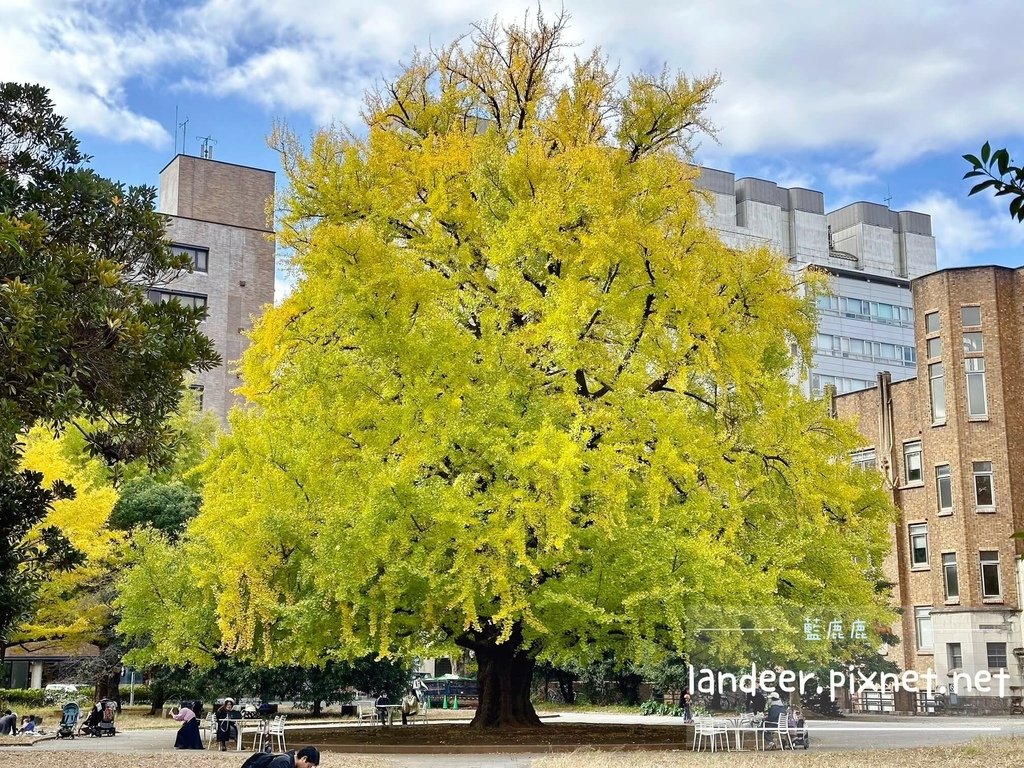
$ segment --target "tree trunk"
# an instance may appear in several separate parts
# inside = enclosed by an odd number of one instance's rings
[[[490,624],[484,631],[459,638],[458,644],[475,652],[478,668],[479,702],[471,726],[478,728],[530,728],[542,725],[530,699],[531,687],[535,662],[534,657],[522,648],[521,626],[517,625],[506,643],[497,643],[498,629]]]
[[[557,680],[564,704],[574,705],[576,702],[576,696],[574,688],[575,675],[561,670],[557,673]]]
[[[98,677],[95,691],[94,700],[99,701],[103,699],[107,699],[115,701],[120,705],[120,690],[121,666],[117,665],[107,669]]]
[[[320,716],[322,713],[322,701],[318,699],[313,702],[312,713],[310,713],[314,716]]]

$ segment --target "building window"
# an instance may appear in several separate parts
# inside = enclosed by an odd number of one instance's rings
[[[991,669],[1005,669],[1007,666],[1007,646],[1005,642],[988,642],[986,645],[988,667]]]
[[[209,253],[208,249],[191,246],[176,244],[172,244],[171,248],[171,252],[177,255],[182,254],[187,255],[191,260],[193,271],[206,273],[208,270],[208,257]]]
[[[937,501],[939,514],[951,514],[953,510],[952,487],[950,465],[938,465],[935,470],[936,476]]]
[[[959,601],[959,596],[958,577],[956,557],[955,553],[944,553],[942,556],[943,572],[943,577],[945,596],[947,601]]]
[[[917,646],[918,650],[932,650],[933,646],[933,640],[931,616],[932,606],[919,606],[915,608],[915,621],[917,640]]]
[[[927,354],[928,358],[936,358],[941,356],[941,341],[940,337],[935,337],[927,339]]]
[[[928,567],[928,540],[927,523],[909,525],[910,559],[912,568],[924,567]]]
[[[947,643],[947,657],[949,669],[961,669],[963,665],[962,648],[960,643]]]
[[[992,466],[991,462],[972,462],[974,482],[975,498],[976,508],[981,509],[990,510],[994,508],[994,498]]]
[[[972,353],[979,353],[983,352],[983,334],[980,332],[965,332],[963,335],[963,348],[965,354]]]
[[[926,333],[930,334],[939,332],[940,328],[939,315],[938,311],[925,314]]]
[[[928,365],[930,382],[932,419],[933,423],[945,423],[946,419],[946,405],[943,364],[941,362]]]
[[[876,456],[874,448],[856,451],[851,454],[851,462],[854,467],[864,470],[874,470],[876,467]]]
[[[204,390],[204,385],[194,384],[189,387],[192,391],[196,397],[199,409],[202,410],[203,406]]]
[[[905,483],[909,485],[923,482],[922,465],[922,445],[921,441],[914,441],[903,444],[904,456]]]
[[[157,304],[165,303],[176,300],[184,306],[196,308],[205,308],[207,305],[207,297],[201,294],[197,294],[156,289],[152,289],[147,292],[147,297],[150,302]]]
[[[982,592],[983,598],[997,598],[1001,597],[1001,589],[999,571],[999,555],[998,551],[981,551],[980,556],[981,570]]]
[[[981,325],[981,310],[980,306],[966,306],[961,308],[961,318],[963,327],[977,327]]]
[[[968,417],[987,417],[987,406],[984,358],[968,358],[964,360],[967,382]]]

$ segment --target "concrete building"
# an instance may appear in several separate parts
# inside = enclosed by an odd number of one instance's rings
[[[901,644],[890,652],[903,669],[934,670],[947,685],[959,674],[1007,672],[1018,696],[1024,683],[1019,662],[1024,660],[1021,595],[1024,585],[1020,563],[1024,542],[1012,536],[1024,528],[1024,455],[1014,448],[1024,442],[1024,269],[975,267],[938,271],[912,281],[916,348],[923,367],[917,377],[894,383],[883,373],[874,389],[836,397],[836,415],[858,419],[865,444],[853,461],[882,471],[901,514],[894,530],[895,548],[886,569],[902,609]],[[958,694],[973,694],[959,677]]]
[[[224,362],[218,368],[199,375],[196,385],[203,407],[223,419],[237,398],[231,393],[241,382],[233,371],[248,341],[243,334],[251,328],[253,319],[274,301],[275,249],[270,209],[274,193],[274,172],[185,155],[177,155],[160,173],[159,211],[170,216],[167,233],[175,248],[192,256],[194,271],[150,292],[153,301],[177,300],[208,309],[203,331],[213,341]]]
[[[806,394],[821,395],[829,384],[841,393],[871,387],[879,370],[890,369],[896,379],[911,377],[916,372],[910,280],[936,269],[936,250],[929,216],[909,211],[895,212],[880,204],[858,202],[826,214],[822,192],[799,188],[785,189],[772,182],[749,178],[736,179],[731,173],[703,167],[697,183],[709,196],[705,215],[727,244],[739,248],[767,246],[788,258],[792,269],[797,272],[813,267],[828,271],[834,295],[819,299],[820,323],[809,379],[804,385]]]

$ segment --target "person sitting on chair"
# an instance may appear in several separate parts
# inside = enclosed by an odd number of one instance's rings
[[[411,686],[402,700],[401,705],[402,726],[408,725],[408,716],[415,715],[419,712],[419,701],[414,690]]]
[[[227,751],[227,742],[233,740],[237,743],[238,736],[237,727],[233,720],[237,719],[237,713],[233,712],[234,700],[228,696],[224,701],[221,707],[216,711],[215,716],[217,726],[216,735],[221,751]]]
[[[386,691],[381,691],[375,701],[374,705],[376,708],[382,725],[387,725],[387,720],[388,712],[385,706],[390,704]]]
[[[786,707],[782,702],[778,692],[772,692],[769,697],[768,701],[769,707],[764,725],[766,732],[765,749],[775,749],[774,733],[777,729],[781,718],[786,718]]]

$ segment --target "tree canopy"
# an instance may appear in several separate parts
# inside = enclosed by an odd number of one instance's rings
[[[537,723],[527,692],[535,659],[589,663],[607,653],[648,662],[696,650],[723,663],[822,656],[828,645],[805,643],[802,620],[809,612],[887,621],[877,585],[891,511],[876,481],[849,466],[852,431],[792,385],[798,350],[808,351],[814,328],[814,276],[804,297],[780,258],[766,249],[730,250],[704,222],[688,147],[702,128],[717,79],[662,72],[619,78],[599,52],[565,61],[564,18],[516,26],[486,25],[443,49],[416,54],[401,74],[367,99],[365,136],[337,128],[318,132],[308,150],[286,130],[277,134],[290,187],[281,226],[300,278],[292,295],[258,322],[241,368],[249,408],[231,414],[232,431],[217,447],[201,512],[176,550],[155,541],[155,556],[127,576],[123,630],[151,637],[150,655],[169,658],[202,652],[193,637],[265,663],[314,663],[373,651],[382,656],[439,655],[454,644],[476,654],[481,692],[476,725]],[[148,583],[168,565],[176,594],[155,600]]]
[[[0,534],[9,545],[0,558],[0,588],[29,601],[40,577],[80,561],[66,536],[53,525],[35,531],[56,500],[72,498],[74,489],[58,477],[44,485],[42,474],[21,466],[26,437],[37,425],[57,432],[72,423],[80,427],[91,452],[109,465],[139,459],[156,465],[173,455],[177,440],[165,419],[179,404],[183,378],[189,372],[209,369],[220,361],[210,341],[198,329],[204,312],[175,303],[150,304],[145,291],[191,265],[172,253],[164,239],[164,219],[152,209],[156,191],[147,187],[125,187],[91,172],[77,142],[42,86],[0,83],[0,513]],[[20,614],[6,609],[0,610],[0,654]]]

